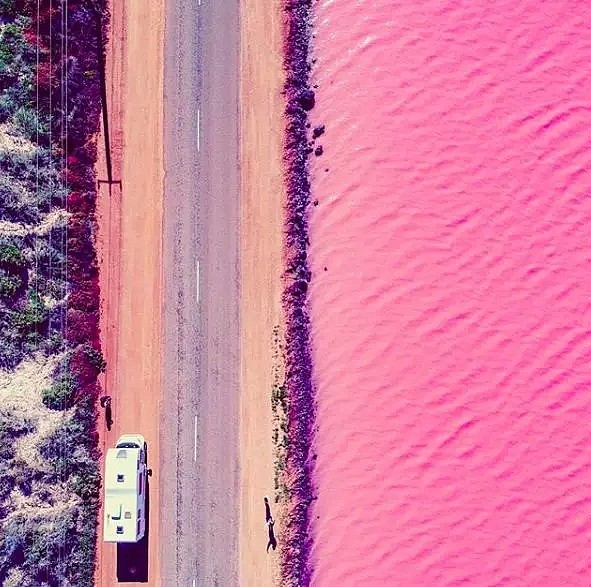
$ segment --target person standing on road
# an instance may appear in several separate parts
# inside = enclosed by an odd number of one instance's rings
[[[110,431],[113,423],[112,415],[111,400],[111,396],[105,395],[100,398],[100,403],[101,407],[105,408],[105,418],[106,422],[107,430]]]
[[[265,508],[265,512],[266,524],[268,528],[268,533],[269,539],[267,545],[267,553],[270,547],[275,550],[277,546],[277,542],[276,538],[274,534],[274,521],[272,515],[268,497],[266,495],[264,498]]]
[[[264,497],[265,509],[265,517],[267,525],[272,518],[270,506],[269,501],[267,496]]]
[[[274,550],[275,550],[277,546],[277,542],[276,538],[274,534],[274,521],[272,518],[267,522],[268,528],[268,532],[269,538],[266,549],[268,553],[270,547]]]

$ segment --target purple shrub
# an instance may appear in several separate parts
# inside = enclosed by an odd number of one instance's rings
[[[286,451],[286,476],[290,497],[288,508],[282,575],[285,584],[305,587],[311,583],[311,563],[310,506],[314,498],[311,449],[315,417],[315,400],[312,379],[312,361],[310,345],[310,325],[307,293],[311,275],[308,264],[307,251],[309,245],[307,212],[310,202],[310,186],[308,164],[309,147],[307,143],[308,111],[314,107],[315,95],[309,84],[310,0],[285,0],[284,68],[286,73],[285,91],[286,105],[285,110],[286,126],[284,142],[284,164],[287,193],[285,224],[285,260],[287,271],[282,299],[286,320],[286,369],[288,444]]]

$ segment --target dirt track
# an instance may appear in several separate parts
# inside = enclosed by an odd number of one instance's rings
[[[283,81],[281,43],[281,5],[260,0],[242,0],[241,23],[241,194],[242,202],[241,225],[241,410],[240,418],[241,508],[239,547],[240,555],[240,584],[249,587],[266,587],[277,584],[278,551],[266,553],[267,532],[264,515],[263,495],[268,495],[273,503],[274,478],[272,433],[273,425],[270,399],[273,382],[273,328],[282,324],[281,297],[282,244],[284,192],[282,173],[282,145],[283,125],[281,92]],[[282,523],[278,511],[272,510],[277,524],[275,529],[280,531]]]
[[[159,427],[161,384],[161,312],[162,304],[161,255],[163,162],[162,157],[162,69],[163,2],[153,0],[149,2],[128,0],[113,2],[110,41],[107,57],[107,85],[114,179],[122,179],[122,189],[101,185],[97,210],[99,227],[98,251],[101,273],[101,338],[108,369],[103,382],[106,392],[113,397],[113,430],[101,429],[101,449],[113,446],[120,433],[139,432],[145,436],[149,447],[149,465],[155,470],[150,485],[150,509],[152,513],[150,525],[148,567],[149,585],[160,585],[159,530],[158,518],[160,497],[159,458]],[[98,541],[97,585],[106,587],[117,584],[116,545],[102,543],[102,526]],[[107,179],[102,134],[99,138],[99,179]]]

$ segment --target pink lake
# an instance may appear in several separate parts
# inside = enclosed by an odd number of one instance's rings
[[[319,494],[314,506],[313,585],[330,587],[491,585],[524,586],[591,585],[591,3],[574,1],[321,0],[315,5],[314,82],[319,85],[312,123],[326,125],[323,156],[312,158],[313,198],[319,202],[311,211],[311,302],[314,373],[318,401],[315,481]]]

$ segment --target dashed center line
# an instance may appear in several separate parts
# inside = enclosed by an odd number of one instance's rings
[[[194,419],[194,462],[196,462],[197,458],[197,416],[195,416]]]
[[[200,149],[200,127],[201,121],[200,108],[198,108],[197,111],[197,150],[199,153]]]
[[[196,270],[196,283],[197,289],[196,300],[198,304],[200,300],[200,265],[199,261],[197,261]]]

